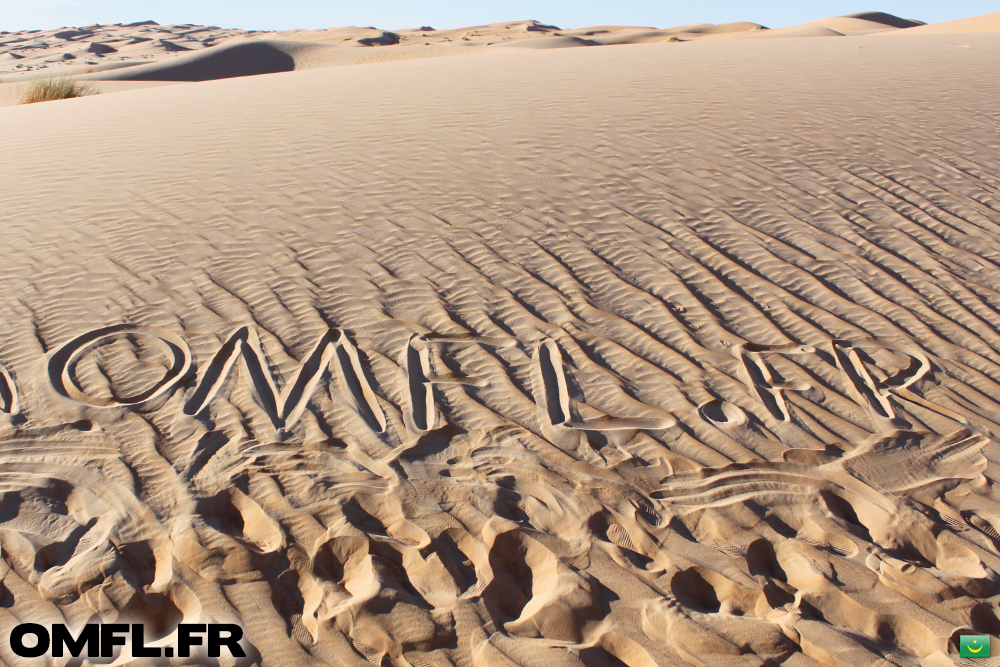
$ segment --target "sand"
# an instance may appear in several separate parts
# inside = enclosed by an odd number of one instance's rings
[[[19,74],[44,71],[59,74],[78,74],[87,70],[97,71],[176,56],[194,50],[201,50],[234,39],[246,38],[260,33],[207,26],[185,25],[161,26],[152,21],[131,24],[97,25],[82,27],[0,33],[0,74]]]
[[[920,34],[944,34],[967,33],[991,33],[1000,32],[1000,12],[991,14],[916,27],[901,34],[915,35]]]
[[[145,621],[166,636],[179,621],[239,623],[249,658],[195,664],[458,666],[857,666],[987,664],[957,658],[957,636],[971,632],[998,635],[1000,381],[1000,175],[997,104],[1000,45],[991,34],[917,34],[905,39],[724,39],[549,49],[481,47],[475,57],[424,58],[184,83],[0,110],[3,240],[0,357],[0,635],[20,623]],[[20,660],[0,641],[0,660],[16,666]],[[384,53],[397,46],[345,49]]]
[[[119,92],[150,87],[125,82],[192,82],[317,68],[465,55],[481,55],[494,49],[517,48],[546,49],[710,40],[825,37],[982,32],[1000,31],[999,13],[932,25],[879,12],[863,12],[845,16],[829,17],[797,26],[774,29],[747,20],[721,24],[694,24],[662,29],[646,26],[595,26],[577,29],[563,29],[533,20],[501,23],[438,31],[431,26],[392,31],[369,27],[341,27],[324,30],[248,31],[191,25],[160,25],[152,21],[134,23],[0,33],[0,107],[17,103],[19,86],[34,78],[70,76],[88,82],[97,93]]]

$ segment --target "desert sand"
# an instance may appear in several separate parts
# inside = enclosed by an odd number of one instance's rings
[[[160,25],[153,21],[134,23],[0,33],[0,106],[16,105],[25,86],[34,78],[70,76],[87,82],[96,93],[120,92],[172,84],[318,68],[453,56],[482,55],[495,49],[516,48],[546,49],[710,40],[796,38],[984,32],[1000,32],[1000,13],[930,25],[880,12],[871,11],[817,20],[799,26],[771,29],[758,23],[739,21],[723,24],[692,24],[663,29],[645,26],[595,26],[577,29],[564,29],[533,20],[502,23],[439,31],[430,26],[391,31],[370,27],[341,27],[324,30],[248,31],[196,25]]]
[[[960,634],[1000,634],[1000,449],[1000,171],[998,129],[1000,51],[995,14],[945,28],[895,27],[868,13],[799,28],[838,39],[723,39],[771,32],[758,27],[594,28],[591,35],[524,22],[448,33],[451,42],[485,41],[509,29],[522,45],[600,42],[590,48],[521,48],[502,45],[411,44],[422,31],[398,32],[400,44],[365,46],[378,29],[216,37],[220,43],[80,76],[144,89],[0,109],[3,262],[0,304],[0,637],[19,623],[145,622],[169,646],[177,623],[233,622],[244,628],[247,659],[162,660],[176,665],[523,666],[886,667],[1000,664],[958,657]],[[69,658],[20,659],[0,640],[4,664],[81,664]],[[124,649],[111,664],[146,665]],[[419,48],[464,57],[410,57]]]

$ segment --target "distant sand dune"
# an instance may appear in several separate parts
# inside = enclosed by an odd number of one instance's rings
[[[866,12],[840,17],[831,17],[804,24],[798,27],[815,26],[825,27],[845,34],[854,33],[862,33],[877,30],[909,29],[925,25],[921,22],[903,19],[887,14],[879,12]]]
[[[555,36],[529,40],[512,41],[500,45],[507,47],[533,48],[539,49],[562,48],[584,46],[600,46],[600,42],[575,36]]]
[[[243,38],[261,33],[212,27],[188,25],[161,26],[151,21],[125,25],[94,25],[75,29],[37,30],[0,34],[0,74],[24,74],[41,71],[56,71],[61,73],[78,74],[86,70],[98,70],[170,57],[174,54],[207,48],[224,43],[231,38]]]
[[[921,26],[909,29],[899,34],[904,35],[935,34],[1000,32],[1000,12],[980,16]]]
[[[694,24],[663,29],[637,26],[598,26],[568,30],[534,21],[502,23],[439,31],[429,26],[392,32],[372,27],[343,27],[324,30],[297,30],[278,32],[251,32],[190,25],[161,26],[152,22],[48,31],[30,31],[0,35],[0,72],[21,79],[44,71],[83,77],[92,81],[200,81],[314,68],[482,53],[482,47],[515,46],[538,49],[712,40],[857,36],[873,34],[917,34],[949,32],[987,32],[1000,30],[995,14],[932,26],[880,12],[866,12],[827,18],[788,28],[769,29],[757,23]],[[263,41],[263,46],[242,42]]]
[[[270,40],[262,41],[253,40],[236,42],[199,51],[194,51],[179,58],[122,69],[81,76],[85,80],[125,81],[132,80],[159,81],[200,81],[292,71],[296,69],[297,60],[312,55],[329,52],[331,47],[300,42]]]
[[[873,11],[871,12],[862,12],[848,15],[842,18],[849,19],[862,20],[877,23],[889,27],[906,29],[926,25],[924,22],[910,19],[906,19],[882,12]]]

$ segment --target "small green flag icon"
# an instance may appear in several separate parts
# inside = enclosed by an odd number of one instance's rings
[[[990,635],[960,635],[960,657],[990,657]]]

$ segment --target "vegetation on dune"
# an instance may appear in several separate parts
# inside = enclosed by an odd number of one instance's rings
[[[49,76],[33,80],[25,89],[18,91],[18,104],[26,104],[94,95],[98,93],[93,84],[88,82],[80,82],[68,77],[57,78]]]

